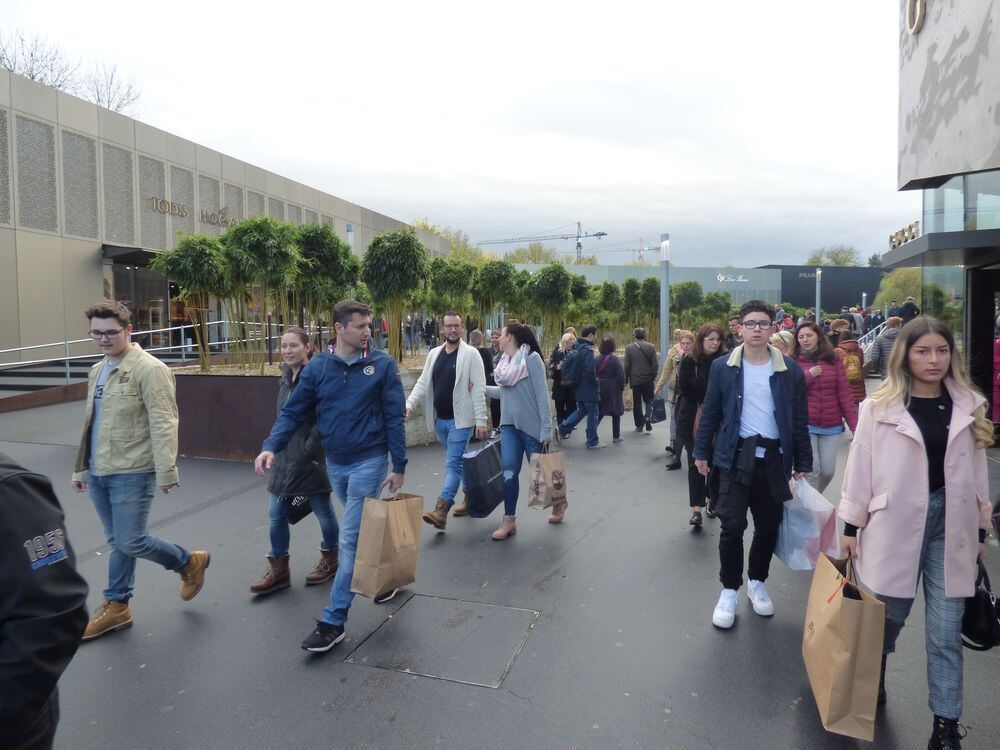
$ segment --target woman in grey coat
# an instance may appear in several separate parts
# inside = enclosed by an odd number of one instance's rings
[[[881,379],[885,380],[887,376],[887,366],[890,353],[903,323],[902,318],[895,316],[886,319],[884,331],[875,339],[868,355],[868,361],[873,371],[878,373]]]

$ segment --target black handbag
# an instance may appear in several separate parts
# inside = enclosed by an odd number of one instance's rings
[[[282,502],[286,502],[288,506],[286,515],[287,519],[290,524],[295,524],[310,513],[312,512],[310,497],[306,495],[284,497]]]
[[[984,651],[1000,645],[1000,605],[996,596],[991,590],[988,574],[982,560],[979,560],[975,594],[966,600],[962,626],[963,645],[971,650]]]
[[[661,396],[653,399],[647,412],[646,422],[653,424],[666,421],[667,417],[666,405],[665,401]]]
[[[470,516],[477,518],[486,518],[503,502],[503,472],[501,463],[500,440],[491,440],[482,447],[463,454],[463,482]]]

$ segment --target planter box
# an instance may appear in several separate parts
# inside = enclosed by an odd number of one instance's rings
[[[189,457],[251,461],[259,454],[263,441],[269,433],[274,421],[279,379],[274,376],[215,375],[183,374],[176,377],[177,403],[180,417],[179,432],[179,455]],[[426,429],[424,412],[421,407],[406,424],[406,443],[408,447],[436,442],[436,435]],[[409,394],[421,371],[407,369],[400,372],[404,393]]]

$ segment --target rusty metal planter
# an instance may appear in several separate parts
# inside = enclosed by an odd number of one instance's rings
[[[274,376],[208,375],[185,374],[176,376],[176,394],[180,420],[179,431],[179,455],[189,457],[252,461],[258,454],[275,418],[275,407],[280,379]]]

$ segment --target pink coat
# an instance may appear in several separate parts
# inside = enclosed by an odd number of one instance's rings
[[[838,513],[841,519],[859,527],[857,570],[862,581],[877,594],[902,598],[915,598],[918,580],[919,562],[929,497],[928,468],[925,446],[919,427],[900,402],[884,406],[868,400],[864,401],[846,467]],[[947,597],[965,597],[973,595],[978,551],[978,528],[989,528],[991,515],[985,449],[977,447],[971,430],[975,409],[985,401],[980,395],[961,389],[950,378],[944,382],[954,402],[945,457],[946,495],[945,524],[945,592]]]

